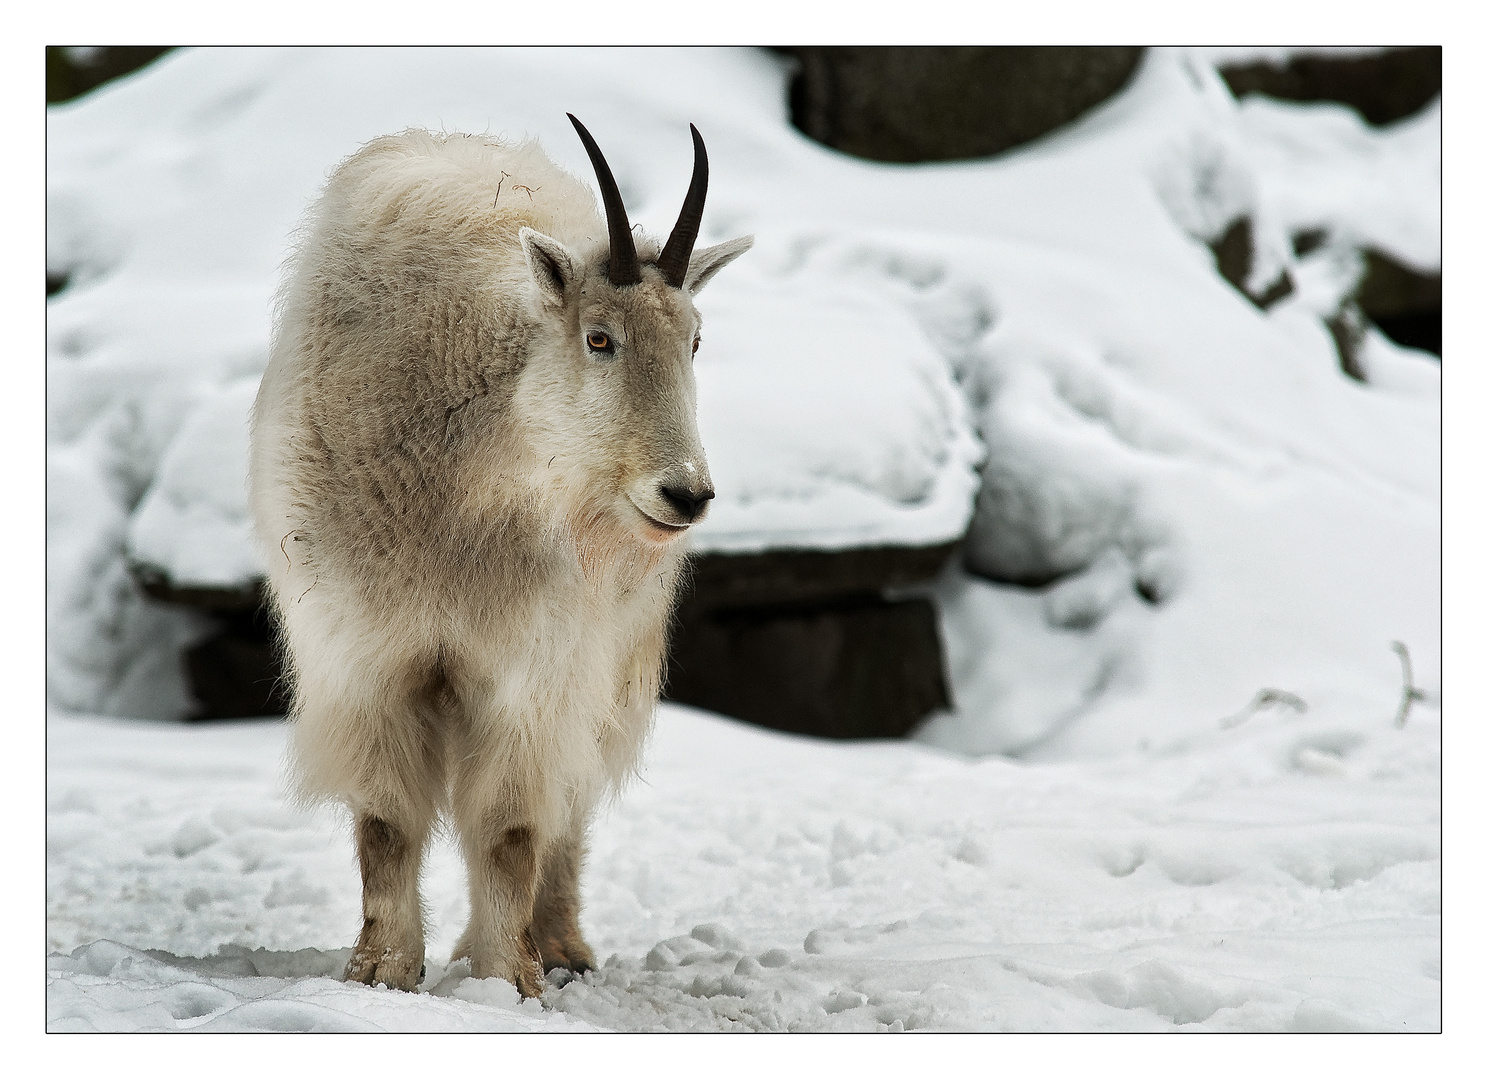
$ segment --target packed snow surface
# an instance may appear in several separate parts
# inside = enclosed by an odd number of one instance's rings
[[[451,843],[437,844],[423,879],[433,917],[426,979],[416,995],[338,982],[359,922],[360,885],[347,822],[334,813],[291,810],[279,792],[284,724],[268,721],[193,727],[56,715],[49,720],[48,1023],[50,1030],[683,1030],[841,1031],[930,1030],[1436,1030],[1440,1024],[1439,715],[1418,709],[1402,729],[1382,713],[1348,728],[1276,705],[1196,733],[1184,747],[1053,766],[966,759],[907,744],[836,744],[772,734],[694,710],[663,705],[643,777],[594,828],[581,923],[602,967],[567,986],[552,977],[541,1003],[447,961],[468,909],[463,868]]]
[[[1360,359],[1367,382],[1345,377],[1325,322],[1355,285],[1370,248],[1424,272],[1440,269],[1441,106],[1379,129],[1337,106],[1234,101],[1201,53],[1152,49],[1128,89],[1071,127],[996,160],[902,167],[858,161],[811,143],[788,125],[785,69],[761,51],[647,50],[643,59],[566,50],[232,50],[183,52],[48,115],[48,266],[70,282],[48,305],[49,1011],[53,1029],[617,1028],[622,1029],[1432,1029],[1439,1026],[1440,364],[1370,331]],[[241,586],[259,572],[244,505],[245,414],[267,357],[273,288],[295,224],[333,166],[371,137],[410,126],[538,137],[557,162],[587,181],[592,174],[563,112],[579,114],[605,148],[635,221],[664,236],[689,178],[688,120],[706,136],[713,176],[701,243],[753,231],[758,245],[703,292],[698,418],[719,496],[694,545],[705,552],[963,542],[935,584],[955,708],[929,719],[911,744],[836,746],[768,734],[665,706],[645,775],[596,826],[583,921],[603,969],[520,1006],[512,988],[442,966],[461,927],[464,877],[452,847],[437,848],[425,878],[436,918],[423,993],[404,996],[335,982],[357,927],[358,886],[347,828],[331,810],[290,810],[276,788],[283,733],[276,723],[186,728],[119,719],[185,714],[179,651],[208,630],[203,619],[141,598],[130,564],[164,569],[178,585]],[[1209,246],[1242,217],[1252,224],[1251,292],[1288,277],[1292,292],[1263,311],[1218,275]],[[1298,256],[1299,231],[1323,240]]]

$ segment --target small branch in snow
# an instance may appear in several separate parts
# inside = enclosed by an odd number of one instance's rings
[[[1287,691],[1274,688],[1262,688],[1243,709],[1234,715],[1220,719],[1220,726],[1225,729],[1236,728],[1258,712],[1272,706],[1278,706],[1300,714],[1306,712],[1308,707],[1305,701],[1297,695]]]
[[[1426,692],[1414,685],[1412,668],[1409,651],[1406,645],[1399,641],[1392,641],[1391,646],[1400,659],[1402,667],[1402,697],[1395,721],[1396,727],[1404,727],[1413,702],[1426,700]]]

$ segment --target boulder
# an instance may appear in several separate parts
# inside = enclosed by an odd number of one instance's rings
[[[1283,64],[1266,61],[1222,66],[1221,75],[1237,98],[1253,93],[1293,101],[1334,101],[1354,107],[1370,124],[1383,125],[1413,115],[1440,93],[1442,52],[1440,45],[1389,49],[1368,53],[1302,53],[1290,55]]]
[[[1399,344],[1441,355],[1442,318],[1441,275],[1422,272],[1411,268],[1381,251],[1365,250],[1366,271],[1356,296],[1360,308],[1379,329]]]
[[[1144,50],[1138,47],[993,46],[797,46],[783,49],[800,64],[791,89],[792,123],[812,139],[849,154],[880,161],[901,162],[940,161],[988,156],[1024,144],[1073,120],[1121,90],[1133,74]]]
[[[749,555],[702,555],[693,562],[691,585],[679,604],[668,665],[666,697],[784,731],[834,738],[893,738],[905,735],[929,714],[950,705],[937,612],[929,599],[895,597],[896,590],[934,579],[950,556],[953,544],[919,548],[885,547],[828,552],[779,550]]]

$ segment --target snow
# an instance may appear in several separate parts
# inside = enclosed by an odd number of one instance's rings
[[[679,706],[663,704],[642,781],[596,824],[584,885],[583,927],[603,966],[567,986],[552,978],[541,1006],[447,961],[466,912],[464,871],[449,840],[436,844],[422,882],[433,914],[426,981],[417,995],[336,982],[358,919],[359,883],[347,822],[333,812],[288,809],[279,790],[285,725],[267,721],[185,727],[53,713],[49,721],[48,1027],[52,1030],[672,1030],[705,1031],[1058,1030],[1437,1030],[1440,1021],[1439,715],[1419,707],[1402,729],[1388,716],[1355,728],[1276,704],[1196,734],[1182,750],[1049,765],[963,758],[901,743],[835,744],[779,735]]]
[[[1441,101],[1439,97],[1415,115],[1382,129],[1369,126],[1353,109],[1329,103],[1295,104],[1253,96],[1239,103],[1239,120],[1259,179],[1261,200],[1293,233],[1320,227],[1347,244],[1389,252],[1406,265],[1431,273],[1441,266]]]
[[[252,376],[235,380],[199,406],[170,445],[160,463],[156,477],[132,517],[127,542],[128,549],[153,565],[169,568],[173,581],[192,584],[215,583],[234,585],[262,573],[240,485],[223,484],[224,477],[245,477],[248,457],[248,430],[245,421],[257,393],[259,378]]]
[[[883,544],[933,545],[957,538],[966,528],[978,482],[972,466],[983,457],[969,412],[945,362],[918,322],[876,276],[867,282],[814,260],[797,269],[744,260],[730,267],[730,289],[722,288],[723,276],[704,295],[706,358],[699,361],[699,426],[705,433],[714,486],[722,493],[692,542],[694,550],[744,552],[780,547],[850,547]]]
[[[1342,375],[1324,320],[1357,279],[1365,246],[1428,272],[1441,266],[1441,108],[1374,130],[1340,107],[1232,100],[1201,50],[1152,50],[1128,90],[1069,129],[995,160],[911,167],[863,163],[812,144],[787,124],[783,67],[761,52],[684,50],[604,57],[571,50],[236,50],[182,53],[48,116],[48,267],[71,269],[74,283],[48,303],[49,1024],[54,1028],[644,1029],[1436,1029],[1440,1021],[1441,364],[1369,333],[1362,385]],[[273,286],[295,222],[330,168],[365,139],[409,125],[538,135],[557,162],[590,176],[563,112],[580,114],[605,147],[634,219],[664,234],[683,196],[691,120],[707,137],[714,180],[701,243],[754,231],[758,245],[700,296],[699,422],[719,496],[694,545],[705,552],[965,541],[935,584],[955,705],[902,744],[830,745],[772,735],[666,705],[646,773],[598,826],[586,880],[585,929],[606,966],[583,981],[549,988],[543,1011],[442,965],[460,928],[464,876],[451,846],[436,849],[425,880],[436,921],[424,994],[403,996],[335,983],[359,910],[349,835],[334,813],[288,809],[277,789],[283,727],[270,723],[184,728],[121,718],[178,717],[189,707],[176,659],[206,624],[141,598],[127,577],[131,560],[167,569],[178,584],[236,586],[257,572],[243,498],[245,412],[266,358]],[[1218,276],[1208,246],[1241,214],[1254,225],[1253,290],[1288,273],[1296,289],[1263,313]],[[1404,679],[1393,641],[1407,647],[1421,698],[1397,729]],[[1323,247],[1298,257],[1291,234],[1327,228]]]

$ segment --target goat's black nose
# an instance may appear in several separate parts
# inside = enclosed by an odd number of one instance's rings
[[[663,485],[660,490],[667,502],[686,520],[691,521],[696,518],[706,502],[714,497],[714,490],[708,489],[695,493],[686,488]]]

